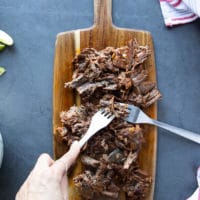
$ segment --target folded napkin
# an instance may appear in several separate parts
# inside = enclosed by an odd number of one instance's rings
[[[166,26],[171,27],[175,25],[184,24],[191,22],[197,19],[200,15],[200,0],[159,0],[164,20]]]
[[[198,187],[195,191],[192,196],[187,199],[188,200],[200,200],[200,166],[197,171],[197,177]]]

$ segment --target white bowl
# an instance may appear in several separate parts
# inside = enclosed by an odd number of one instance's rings
[[[3,140],[0,132],[0,168],[2,163],[3,157]]]

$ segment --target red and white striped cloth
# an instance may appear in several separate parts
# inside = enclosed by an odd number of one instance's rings
[[[159,0],[160,2],[162,12],[164,19],[165,25],[169,27],[171,27],[175,25],[184,24],[191,22],[197,19],[200,15],[200,0]]]
[[[187,199],[188,200],[200,200],[200,166],[197,171],[197,179],[198,187],[195,191],[192,196]]]

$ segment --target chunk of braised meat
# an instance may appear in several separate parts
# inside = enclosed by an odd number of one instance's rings
[[[93,48],[87,48],[82,51],[79,55],[77,55],[73,61],[74,72],[72,81],[65,84],[65,87],[70,87],[75,89],[81,95],[83,103],[88,101],[96,103],[96,99],[100,99],[103,95],[107,94],[111,94],[117,98],[122,102],[133,103],[141,107],[148,107],[160,98],[161,96],[160,92],[156,89],[156,84],[152,82],[146,80],[148,76],[148,72],[147,67],[142,63],[150,56],[150,49],[146,46],[139,46],[136,40],[129,41],[127,46],[125,46],[118,48],[108,47],[100,51],[98,51]]]

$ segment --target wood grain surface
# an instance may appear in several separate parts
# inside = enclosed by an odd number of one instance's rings
[[[147,31],[131,29],[126,29],[117,27],[112,24],[112,0],[94,0],[94,24],[91,28],[59,33],[57,36],[55,47],[53,91],[53,146],[55,159],[57,159],[66,152],[65,146],[60,142],[56,136],[56,128],[61,125],[59,115],[62,110],[67,110],[78,101],[72,89],[64,88],[64,83],[70,81],[72,78],[72,68],[71,63],[76,53],[77,53],[84,48],[88,47],[92,47],[100,50],[108,46],[119,47],[125,45],[131,39],[137,38],[136,39],[140,45],[148,45],[152,52],[151,56],[144,62],[149,72],[149,80],[156,82],[156,73],[154,57],[154,49],[151,34]],[[148,126],[145,135],[146,142],[144,145],[139,157],[139,161],[141,168],[147,171],[150,176],[154,179],[149,194],[145,200],[153,200],[155,180],[156,162],[157,140],[157,132],[156,127]],[[69,196],[70,200],[80,200],[81,198],[74,186],[72,178],[77,174],[78,174],[82,171],[82,167],[80,161],[78,161],[72,173],[69,178]],[[155,104],[144,111],[150,116],[155,119],[157,118],[157,106]],[[122,193],[119,198],[121,200],[126,199]]]

